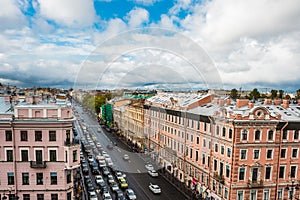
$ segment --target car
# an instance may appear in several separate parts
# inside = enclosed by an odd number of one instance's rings
[[[88,164],[92,167],[96,166],[97,167],[98,167],[98,163],[95,161],[91,162]]]
[[[109,169],[107,167],[103,167],[102,169],[102,173],[107,176],[109,173],[110,175]]]
[[[82,167],[82,170],[83,174],[88,174],[89,172],[89,170],[87,166],[83,166],[85,167]]]
[[[126,192],[125,192],[128,199],[131,200],[136,200],[136,196],[134,191],[131,189],[126,189]]]
[[[93,174],[100,174],[99,167],[97,166],[93,166],[92,171]]]
[[[108,176],[108,183],[112,183],[115,182],[115,181],[112,175],[110,173]]]
[[[94,191],[95,189],[94,185],[90,182],[90,183],[87,184],[87,190],[90,191]]]
[[[95,177],[95,181],[98,186],[101,182],[104,182],[104,180],[102,176],[100,175],[96,175]]]
[[[121,189],[125,189],[128,188],[128,184],[124,178],[120,178],[122,179],[119,179],[119,184]]]
[[[103,158],[103,160],[99,160],[99,167],[102,168],[106,166],[106,162]]]
[[[98,142],[96,145],[97,149],[98,148],[102,147],[100,143]]]
[[[115,191],[116,195],[116,200],[126,200],[126,198],[123,192],[121,191],[123,190],[118,189],[120,190],[117,190]]]
[[[129,157],[126,153],[125,155],[124,153],[123,158],[125,161],[129,160]]]
[[[110,160],[108,161],[107,162],[107,166],[112,167],[114,165],[112,161]]]
[[[161,192],[161,188],[157,185],[150,183],[148,187],[149,187],[150,191],[151,191],[155,194],[160,194]]]
[[[110,145],[110,144],[106,146],[108,148],[106,149],[113,150],[113,145]]]
[[[118,180],[122,178],[126,178],[126,174],[124,174],[121,172],[116,172],[115,175],[117,179]]]
[[[84,182],[87,186],[87,184],[92,182],[91,177],[87,175],[85,176],[84,177]]]
[[[95,191],[90,191],[89,194],[89,200],[98,200],[98,199],[97,195]]]
[[[94,160],[94,156],[92,155],[88,155],[88,159],[89,163],[93,162]]]
[[[107,186],[105,182],[101,182],[100,184],[99,182],[99,187],[101,194],[102,194],[108,191],[108,190]]]
[[[102,195],[102,199],[105,200],[112,200],[112,198],[110,194],[111,193],[106,192]]]
[[[148,170],[148,174],[152,177],[158,177],[158,172],[155,170]]]
[[[154,170],[154,169],[153,165],[148,163],[148,164],[145,165],[146,169],[149,170]]]
[[[114,182],[110,184],[111,190],[114,191],[119,190],[119,187],[117,183],[115,182]]]

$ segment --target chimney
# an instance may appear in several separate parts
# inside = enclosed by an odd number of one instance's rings
[[[254,103],[253,102],[249,102],[248,104],[248,108],[251,109],[254,107]]]
[[[289,108],[289,100],[288,99],[284,99],[283,101],[283,105],[281,105],[285,108]]]
[[[271,99],[267,99],[269,98],[265,99],[265,103],[266,105],[270,105],[271,103]]]
[[[249,100],[247,99],[237,99],[236,102],[236,107],[239,108],[245,106],[247,106],[249,102]]]
[[[274,105],[280,105],[281,103],[281,99],[274,99]]]
[[[230,105],[231,103],[231,99],[229,98],[227,99],[226,100],[226,105]]]

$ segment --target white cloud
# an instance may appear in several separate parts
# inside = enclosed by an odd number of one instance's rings
[[[9,29],[7,28],[14,29],[22,28],[27,25],[26,24],[25,18],[18,7],[17,2],[14,0],[1,0],[0,3],[0,25],[1,23],[0,29]]]
[[[130,28],[134,28],[138,27],[144,23],[147,23],[149,20],[149,12],[146,10],[145,9],[136,7],[136,8],[133,9],[127,14],[126,19],[128,20],[128,24]]]
[[[96,15],[94,7],[93,0],[50,0],[52,1],[46,0],[38,0],[39,4],[40,12],[41,16],[54,21],[59,24],[74,27],[83,27],[92,25],[95,21],[96,19]]]
[[[160,0],[130,0],[137,4],[140,4],[146,6],[151,6],[155,4],[157,2],[162,1]]]

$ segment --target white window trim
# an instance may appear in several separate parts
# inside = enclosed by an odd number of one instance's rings
[[[227,150],[226,155],[229,159],[230,158],[232,157],[232,148],[231,147],[227,147]],[[230,149],[230,156],[229,158],[228,156],[228,149]]]
[[[262,132],[261,130],[257,129],[255,129],[253,136],[253,141],[256,142],[261,142]],[[255,138],[256,131],[259,131],[260,133],[259,138],[257,141]]]
[[[293,150],[296,149],[297,149],[297,153],[296,157],[292,157],[293,159],[297,159],[298,157],[299,152],[299,148],[292,148],[292,156],[293,154]]]
[[[267,200],[271,200],[270,199],[270,189],[264,189],[263,192],[263,200],[266,200],[264,197],[265,191],[268,191],[268,196]]]
[[[251,191],[253,191],[251,190],[256,191],[255,194],[255,200],[257,200],[257,196],[258,190],[254,189],[251,189],[250,192],[249,200],[250,198],[251,200]]]
[[[220,152],[221,155],[226,155],[226,149],[225,145],[221,145]],[[224,150],[224,154],[222,154],[222,146]]]
[[[22,150],[27,150],[28,152],[28,161],[32,160],[30,158],[30,154],[29,147],[20,147],[19,149],[19,153],[20,157],[19,155],[19,161],[22,161],[22,152],[21,154]]]
[[[36,150],[42,150],[42,159],[44,162],[44,148],[34,148],[34,161],[36,161]]]
[[[286,138],[288,139],[283,139],[282,137],[282,141],[287,142],[289,139],[289,130],[285,131],[287,132],[287,137]]]
[[[5,161],[7,161],[7,150],[12,150],[13,152],[13,148],[11,147],[6,147],[4,148],[5,152]],[[14,159],[15,159],[15,158],[14,157]]]
[[[281,151],[279,152],[280,156],[279,154],[280,158],[281,159],[286,159],[287,155],[287,148],[283,148],[280,150],[285,149],[285,157],[283,158],[281,156]]]
[[[265,166],[265,173],[264,180],[267,181],[271,181],[272,179],[272,175],[273,167],[271,166]],[[270,174],[270,179],[266,179],[266,169],[267,167],[271,167]]]
[[[298,170],[298,165],[294,164],[290,165],[290,174],[291,172],[291,167],[294,166],[296,167],[295,173],[295,177],[294,178],[288,177],[291,179],[296,179],[298,174],[297,172]]]
[[[247,160],[247,156],[248,150],[246,149],[240,149],[240,159],[243,160]],[[245,150],[246,152],[245,159],[243,159],[241,158],[242,152],[241,154],[242,150]]]
[[[246,180],[247,168],[245,167],[239,167],[238,170],[238,181],[242,182]],[[241,168],[244,168],[245,169],[244,174],[244,179],[242,180],[240,180],[239,173]]]
[[[266,150],[266,160],[272,160],[273,159],[274,149],[269,149],[271,148],[267,149]],[[268,150],[272,150],[272,153],[271,158],[267,158],[267,154]]]
[[[50,163],[50,150],[55,150],[56,152],[56,158],[58,162],[58,148],[48,148],[48,160]]]
[[[282,193],[282,198],[280,198],[278,197],[279,200],[283,200],[284,198],[284,190],[286,189],[283,188],[278,188],[277,193],[278,196],[278,191],[281,189]]]
[[[255,160],[259,160],[260,158],[260,149],[253,149],[253,159]],[[258,150],[259,152],[258,158],[254,158],[255,152],[254,154],[255,150]]]
[[[243,197],[242,195],[243,199],[245,194],[244,190],[237,190],[237,200],[239,200],[238,197],[239,192],[242,191]]]
[[[277,172],[280,173],[280,167],[284,167],[284,175],[282,179],[285,179],[286,171],[286,165],[280,165],[279,168],[279,172]],[[282,178],[279,178],[279,174],[278,175],[279,180],[280,179]]]
[[[244,142],[248,142],[249,134],[249,130],[245,129],[242,129],[240,133],[240,141]],[[243,131],[246,130],[247,132],[247,136],[246,140],[242,139],[243,137]]]
[[[269,129],[267,132],[267,141],[272,142],[274,141],[275,131],[273,129]],[[273,138],[270,140],[268,139],[269,135],[269,131],[273,131]]]

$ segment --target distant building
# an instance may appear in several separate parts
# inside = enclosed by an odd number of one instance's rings
[[[62,96],[58,99],[43,99],[42,96],[28,96],[24,99],[19,99],[18,96],[6,96],[0,98],[0,136],[1,140],[0,149],[0,165],[1,169],[0,174],[0,199],[10,196],[9,200],[16,196],[20,199],[61,199],[70,200],[80,196],[80,189],[79,185],[80,177],[80,161],[79,157],[80,151],[80,145],[78,141],[74,140],[73,131],[73,119],[71,104]]]

